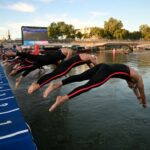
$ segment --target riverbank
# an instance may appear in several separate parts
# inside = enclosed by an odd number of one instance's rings
[[[101,45],[101,46],[108,43],[116,43],[121,44],[136,45],[150,44],[150,39],[149,41],[147,40],[107,40],[103,39],[99,40],[83,39],[85,40],[50,40],[48,41],[49,45],[73,45],[88,46],[96,46]],[[9,41],[7,40],[2,42],[4,47],[8,48],[14,46],[12,45],[17,45],[21,46],[22,45],[22,41],[21,39],[19,40],[9,40]]]

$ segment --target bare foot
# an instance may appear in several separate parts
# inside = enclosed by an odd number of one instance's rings
[[[16,56],[16,53],[12,51],[8,50],[10,51],[8,51],[4,54],[8,57]]]
[[[18,64],[14,65],[13,69],[19,69],[20,65],[21,64]]]
[[[3,66],[6,67],[10,66],[9,65],[9,63],[7,62],[3,62]]]
[[[17,74],[17,70],[12,70],[9,74],[9,76],[13,76]]]
[[[40,85],[36,83],[32,83],[32,84],[28,89],[28,94],[31,94],[35,91],[40,87]]]
[[[43,97],[46,98],[47,98],[48,95],[53,91],[60,87],[61,87],[62,84],[60,83],[53,83],[49,85],[48,88],[47,87],[43,94]]]
[[[49,112],[51,112],[55,110],[58,106],[62,104],[69,99],[67,95],[63,96],[57,96],[57,98],[54,104],[49,108]]]
[[[20,77],[16,79],[15,89],[16,88],[18,88],[22,79],[22,76],[20,76]]]

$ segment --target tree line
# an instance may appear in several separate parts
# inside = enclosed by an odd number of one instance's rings
[[[117,20],[117,19],[111,17],[109,20],[104,22],[104,28],[98,27],[91,27],[89,33],[80,33],[82,32],[78,29],[74,29],[76,28],[74,26],[70,24],[66,24],[65,22],[52,22],[48,27],[48,37],[51,39],[80,39],[93,38],[93,37],[97,39],[106,39],[129,40],[138,40],[142,39],[146,40],[150,40],[150,26],[149,26],[146,24],[140,25],[139,30],[140,31],[137,31],[131,32],[123,28],[123,24],[121,20]]]

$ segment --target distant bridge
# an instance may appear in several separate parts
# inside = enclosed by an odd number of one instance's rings
[[[116,48],[121,49],[122,48],[126,49],[127,48],[132,51],[134,50],[132,49],[138,45],[138,43],[132,42],[105,42],[103,43],[98,43],[94,45],[97,47],[99,47],[99,49],[111,49]]]
[[[150,44],[141,44],[136,47],[138,48],[146,48],[150,49]]]

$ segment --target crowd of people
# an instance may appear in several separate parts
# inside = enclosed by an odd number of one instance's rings
[[[87,79],[86,83],[77,87],[67,94],[62,96],[58,95],[54,103],[49,109],[50,112],[55,110],[59,106],[65,102],[77,96],[94,88],[98,87],[102,85],[112,78],[119,78],[125,80],[127,83],[128,87],[132,89],[136,97],[145,109],[147,105],[144,89],[144,85],[142,77],[139,73],[129,66],[122,64],[114,64],[98,63],[97,58],[95,55],[82,52],[83,53],[78,53],[74,51],[69,48],[59,48],[52,52],[44,53],[36,55],[27,51],[23,51],[19,48],[15,51],[9,50],[4,53],[0,53],[1,58],[3,61],[3,65],[8,66],[14,66],[8,76],[17,76],[15,87],[18,88],[24,78],[31,72],[37,69],[42,70],[43,66],[50,65],[55,65],[54,70],[47,73],[42,76],[36,81],[31,84],[28,89],[28,93],[31,94],[47,84],[49,84],[42,95],[45,99],[53,91],[65,85],[69,84],[73,82],[81,82]],[[90,68],[79,74],[74,75],[67,77],[65,76],[71,69],[85,64]],[[52,81],[57,79],[60,78],[59,82],[53,83]],[[60,79],[63,75],[66,79]]]

